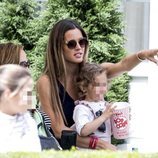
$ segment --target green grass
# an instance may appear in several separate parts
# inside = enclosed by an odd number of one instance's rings
[[[25,152],[5,153],[0,153],[0,158],[158,158],[158,153],[150,153],[146,154],[135,152],[123,152],[119,151],[117,152],[113,152],[102,150],[93,151],[91,150],[73,151],[57,151],[51,150],[49,151],[45,151],[38,153]]]

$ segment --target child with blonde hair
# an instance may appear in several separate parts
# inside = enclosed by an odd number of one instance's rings
[[[27,111],[31,106],[32,102],[31,97],[32,97],[32,93],[33,81],[30,74],[27,69],[24,68],[18,65],[11,64],[7,64],[7,65],[0,66],[0,128],[1,126],[0,135],[0,152],[6,152],[27,151],[37,151],[35,152],[41,151],[41,147],[36,124],[32,117],[31,117],[29,112]]]

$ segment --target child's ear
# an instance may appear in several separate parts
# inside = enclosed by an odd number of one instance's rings
[[[84,94],[87,90],[86,91],[86,87],[85,87],[82,85],[81,87],[80,85],[80,89]]]
[[[7,87],[3,93],[3,97],[4,99],[8,99],[11,98],[11,90],[8,88]]]

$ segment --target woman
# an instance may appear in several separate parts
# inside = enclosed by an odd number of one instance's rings
[[[61,130],[71,130],[69,127],[74,123],[72,118],[73,112],[75,106],[73,101],[78,99],[77,89],[73,83],[79,72],[81,67],[87,61],[88,39],[87,35],[85,32],[74,20],[64,19],[55,24],[53,28],[50,33],[47,49],[47,53],[45,66],[43,75],[39,79],[37,83],[37,87],[40,103],[41,101],[42,108],[50,117],[52,122],[51,126],[53,130],[56,137],[59,138],[61,137]],[[141,51],[135,54],[126,57],[119,62],[115,64],[111,63],[102,63],[101,65],[107,72],[107,77],[109,78],[114,77],[122,73],[130,70],[140,63],[140,60],[144,60],[147,59],[157,63],[157,60],[153,57],[158,54],[158,49],[152,50]],[[85,147],[87,148],[92,140],[88,137],[77,136],[77,145],[81,147]],[[105,141],[99,139],[96,145],[96,149],[107,149],[116,150],[111,146]]]
[[[2,43],[4,44],[0,44],[0,65],[9,64],[19,64],[24,67],[29,67],[29,61],[27,59],[25,51],[23,50],[23,46],[19,45],[20,44],[8,43]]]
[[[29,108],[32,106],[32,102],[30,94],[31,94],[33,86],[33,81],[30,74],[27,69],[24,68],[20,66],[13,64],[8,64],[0,66],[0,128],[1,126],[0,135],[0,152],[6,152],[27,151],[32,151],[37,152],[41,151],[41,147],[40,142],[38,135],[37,127],[35,122],[27,110]],[[30,143],[34,141],[33,145]]]

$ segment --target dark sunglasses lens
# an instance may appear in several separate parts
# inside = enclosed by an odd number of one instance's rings
[[[79,43],[82,48],[85,47],[88,43],[87,39],[81,39],[79,42]]]
[[[68,48],[70,49],[74,49],[75,48],[77,44],[75,40],[70,40],[67,44]]]
[[[67,44],[67,45],[69,49],[73,49],[76,48],[77,42],[74,40],[70,40]],[[81,48],[84,48],[88,43],[87,39],[80,39],[79,42],[78,42]]]
[[[22,61],[21,63],[20,61],[20,66],[25,67],[29,67],[30,66],[29,61]]]

